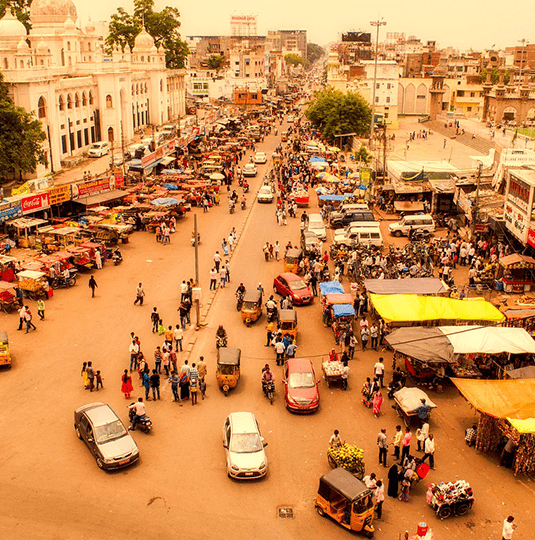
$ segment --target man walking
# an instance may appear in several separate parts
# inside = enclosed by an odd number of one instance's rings
[[[272,344],[271,343],[273,336],[274,323],[271,321],[266,325],[267,341],[265,345],[267,347],[268,347]]]
[[[39,299],[37,303],[37,311],[38,315],[40,318],[40,320],[44,320],[45,316],[45,303],[43,299]]]
[[[91,289],[92,293],[92,298],[94,298],[95,292],[95,290],[98,286],[94,277],[95,276],[91,276],[88,283],[88,287]]]
[[[21,308],[19,310],[19,326],[17,330],[22,330],[23,326],[24,323],[25,325],[25,318],[26,306],[21,306]]]
[[[384,373],[385,367],[383,361],[383,357],[380,357],[378,361],[378,362],[375,363],[374,368],[374,377],[379,380],[381,389],[384,385]]]
[[[434,458],[435,448],[434,435],[430,433],[428,437],[424,443],[424,455],[421,462],[425,462],[426,459],[429,458],[429,462],[431,469],[434,469]]]
[[[133,339],[131,343],[129,348],[130,356],[130,372],[137,368],[137,361],[140,350],[139,346],[135,339]]]
[[[26,325],[26,332],[27,334],[31,327],[32,328],[36,331],[36,328],[32,321],[32,315],[30,310],[28,306],[24,306],[26,307],[24,318]]]
[[[404,435],[402,439],[402,448],[401,463],[409,456],[411,439],[412,438],[412,434],[409,427],[407,427]]]
[[[189,372],[190,390],[192,406],[197,404],[197,393],[199,381],[199,373],[194,362],[191,367]]]
[[[154,400],[158,399],[159,401],[160,397],[160,376],[155,369],[152,370],[152,374],[150,377],[150,384],[152,391],[153,398]]]
[[[183,335],[183,331],[181,327],[177,324],[174,331],[175,351],[176,352],[182,352],[183,348],[182,347]]]
[[[142,307],[145,294],[142,285],[142,283],[139,283],[138,287],[136,289],[136,300],[134,301],[134,305],[136,305],[139,301],[140,307],[141,305]]]
[[[511,540],[514,532],[517,527],[517,525],[513,523],[514,521],[514,517],[512,516],[508,516],[508,518],[504,520],[503,525],[502,536],[502,540]]]
[[[213,258],[215,265],[216,272],[219,272],[221,260],[222,260],[220,255],[218,251],[216,251],[213,257]]]
[[[178,392],[178,387],[179,379],[177,375],[176,371],[172,370],[171,375],[168,380],[171,384],[171,387],[173,395],[173,401],[177,402],[181,401],[180,400]]]
[[[94,368],[92,367],[92,363],[90,360],[87,364],[86,371],[89,382],[89,386],[90,392],[92,392],[94,388],[94,381],[95,377]]]
[[[152,312],[151,313],[152,331],[153,333],[158,331],[158,326],[160,318],[159,314],[156,307],[154,307]]]
[[[209,289],[212,290],[216,290],[217,286],[217,281],[218,273],[214,266],[210,272],[210,284]]]
[[[387,467],[387,462],[386,464],[387,456],[387,452],[388,444],[387,440],[386,429],[382,428],[377,438],[377,443],[379,450],[379,464],[383,464],[384,467]]]

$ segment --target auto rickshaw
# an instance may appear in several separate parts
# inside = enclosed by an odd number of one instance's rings
[[[298,326],[297,319],[297,312],[292,309],[283,309],[279,311],[278,325],[278,329],[282,332],[283,337],[286,333],[287,334],[293,337],[296,343],[297,341]]]
[[[329,516],[348,530],[363,532],[368,538],[372,538],[374,533],[373,521],[374,517],[374,501],[373,492],[360,480],[343,468],[335,468],[321,477],[315,505],[318,514],[323,517]]]
[[[241,310],[242,318],[244,322],[248,327],[251,322],[256,321],[262,314],[262,295],[261,291],[257,290],[247,290],[244,296],[243,304]]]
[[[8,337],[6,332],[0,332],[0,366],[7,366],[7,368],[11,368],[11,357],[9,348],[9,344]]]
[[[282,165],[282,155],[277,152],[273,152],[272,155],[273,164],[274,166],[278,166]]]
[[[297,248],[290,248],[286,253],[284,260],[284,272],[290,272],[295,274],[299,274],[299,264],[302,258],[303,254],[301,249]]]
[[[282,132],[281,135],[281,141],[283,142],[287,142],[288,140],[288,133],[286,132]]]
[[[216,372],[216,379],[220,388],[227,397],[230,388],[235,388],[240,377],[240,367],[241,349],[235,348],[220,347],[218,350],[218,354]]]

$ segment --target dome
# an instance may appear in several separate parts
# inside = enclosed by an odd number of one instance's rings
[[[72,0],[33,0],[30,10],[30,18],[33,24],[52,23],[63,24],[69,16],[75,20],[77,19],[77,12],[76,7]]]
[[[44,40],[42,39],[41,39],[37,46],[36,51],[39,54],[48,54],[49,50]]]
[[[90,18],[84,29],[86,34],[93,33],[95,30],[95,26],[92,22]]]
[[[71,31],[76,29],[76,27],[75,23],[71,17],[69,16],[65,22],[64,25],[64,29],[68,31]]]
[[[134,50],[138,51],[143,50],[150,51],[155,44],[154,40],[144,28],[135,38]]]
[[[23,38],[22,37],[17,46],[17,50],[20,52],[25,52],[29,50],[29,46],[26,40],[26,39]]]
[[[0,21],[0,41],[11,41],[18,42],[19,40],[27,35],[26,29],[22,23],[11,13],[10,9],[6,9],[6,12],[4,16]]]

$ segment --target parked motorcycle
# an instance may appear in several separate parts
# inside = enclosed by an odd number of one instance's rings
[[[116,249],[113,254],[112,259],[114,265],[118,265],[123,262],[123,258],[121,252],[120,253],[119,249]]]
[[[152,423],[149,416],[146,414],[137,419],[136,426],[142,431],[147,434],[151,431],[152,427]],[[133,421],[136,413],[134,408],[129,408],[129,417],[131,425],[133,425]]]
[[[52,281],[51,286],[54,289],[69,288],[75,285],[77,280],[77,277],[75,273],[77,270],[73,268],[70,271],[70,276],[67,280],[62,276],[55,277]]]

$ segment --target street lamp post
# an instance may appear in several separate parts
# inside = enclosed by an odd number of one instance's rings
[[[374,120],[376,93],[376,80],[377,76],[378,56],[379,31],[381,26],[385,26],[387,23],[381,19],[379,20],[370,22],[371,26],[377,28],[376,35],[375,57],[374,68],[373,88],[372,99],[372,116],[371,121],[369,141],[370,147],[372,146],[372,141],[374,133],[375,122]]]

